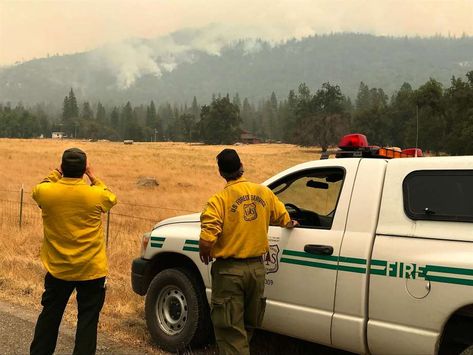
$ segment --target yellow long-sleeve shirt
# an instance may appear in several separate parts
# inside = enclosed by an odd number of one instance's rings
[[[33,198],[42,210],[44,236],[41,248],[41,259],[44,266],[51,275],[57,278],[68,281],[81,281],[90,280],[106,276],[108,272],[108,266],[106,254],[106,247],[103,232],[101,215],[111,209],[117,202],[116,196],[97,178],[92,185],[88,185],[82,178],[70,178],[62,177],[58,171],[54,171],[33,189]]]
[[[290,217],[283,204],[268,187],[249,182],[245,178],[240,179],[228,182],[224,189],[209,199],[205,208],[201,215],[201,231],[200,238],[209,242],[215,242],[211,251],[211,256],[215,258],[246,258],[260,256],[269,251],[267,235],[269,225],[275,225],[284,226],[290,222]]]

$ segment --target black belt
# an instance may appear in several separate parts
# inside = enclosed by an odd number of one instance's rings
[[[262,262],[263,260],[263,256],[258,256],[258,257],[240,258],[235,258],[231,257],[227,258],[217,258],[217,260],[233,261],[240,262],[258,262],[256,261]]]

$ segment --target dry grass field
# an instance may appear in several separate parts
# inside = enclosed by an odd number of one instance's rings
[[[42,235],[42,225],[40,211],[31,198],[31,190],[50,170],[58,166],[63,150],[72,147],[78,147],[86,151],[97,176],[101,178],[118,197],[119,203],[112,209],[108,250],[110,269],[107,297],[101,319],[100,327],[113,335],[115,339],[131,344],[147,346],[149,340],[144,321],[144,299],[132,293],[130,282],[130,267],[132,259],[139,255],[140,236],[157,222],[165,218],[190,212],[199,212],[208,198],[224,186],[224,180],[220,178],[217,171],[215,157],[223,147],[174,143],[140,143],[131,145],[109,142],[92,142],[49,140],[24,140],[0,139],[0,220],[0,298],[7,301],[39,309],[44,271],[38,256]],[[301,162],[319,158],[315,150],[286,145],[268,145],[235,146],[240,155],[246,170],[245,177],[255,182],[261,182],[277,172]],[[135,184],[140,176],[156,177],[160,186],[150,188],[140,187]],[[24,196],[22,228],[19,228],[19,192],[22,186],[25,192]],[[66,314],[66,321],[75,321],[75,303],[72,299]],[[150,346],[147,351],[161,353]]]

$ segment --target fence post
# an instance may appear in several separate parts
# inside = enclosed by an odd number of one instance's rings
[[[110,211],[108,211],[107,214],[106,231],[106,247],[108,248],[109,235],[110,219]]]
[[[22,224],[22,218],[23,208],[23,204],[24,188],[22,184],[20,192],[20,198],[19,215],[19,227],[21,230]]]

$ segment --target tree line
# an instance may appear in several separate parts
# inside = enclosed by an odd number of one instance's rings
[[[469,71],[464,78],[451,77],[450,87],[445,87],[435,79],[431,79],[416,89],[406,82],[390,97],[380,88],[371,87],[361,82],[354,102],[343,94],[339,86],[327,82],[314,91],[302,82],[297,89],[289,90],[288,96],[279,100],[274,92],[266,99],[254,104],[247,98],[241,99],[239,95],[214,95],[208,104],[200,105],[195,97],[190,105],[172,105],[166,101],[157,106],[153,100],[147,105],[133,106],[129,101],[120,106],[107,106],[99,102],[92,104],[88,101],[78,102],[72,88],[64,99],[61,116],[55,119],[39,108],[12,107],[8,104],[0,105],[0,137],[29,138],[42,136],[50,137],[52,131],[60,131],[73,138],[118,140],[129,139],[137,141],[166,141],[203,142],[209,144],[230,144],[240,141],[242,132],[249,132],[262,141],[285,142],[308,146],[317,145],[325,149],[336,144],[343,134],[356,132],[365,134],[371,144],[380,146],[419,147],[437,153],[457,154],[473,154],[473,95],[473,71]]]

